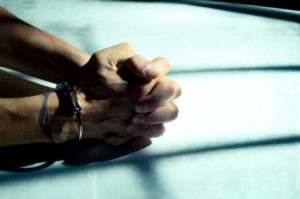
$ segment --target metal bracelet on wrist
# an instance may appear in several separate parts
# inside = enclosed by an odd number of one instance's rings
[[[82,139],[83,135],[83,130],[81,114],[81,107],[78,101],[75,89],[66,82],[64,82],[62,83],[57,84],[55,91],[59,99],[60,103],[67,108],[70,108],[76,118],[78,130],[77,128],[77,138],[79,142]]]

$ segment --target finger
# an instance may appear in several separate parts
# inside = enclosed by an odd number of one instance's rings
[[[152,74],[155,74],[155,78],[157,78],[161,76],[163,76],[169,72],[171,68],[171,64],[169,60],[167,58],[161,57],[157,57],[151,61],[152,67],[147,69],[148,70],[150,70],[146,72],[152,72]]]
[[[142,88],[143,92],[142,92],[144,96],[148,95],[154,87],[159,79],[159,77],[163,76],[171,69],[171,65],[168,59],[167,59],[163,57],[157,57],[151,61],[151,68],[149,69],[156,71],[157,75],[156,73],[155,79],[152,79],[148,84],[143,86]],[[154,76],[152,77],[154,78]]]
[[[159,124],[171,121],[177,118],[178,114],[178,109],[176,105],[173,103],[171,102],[166,104],[154,111],[150,113],[146,114],[138,114],[133,118],[133,122],[136,124],[150,125]]]
[[[128,59],[118,66],[119,71],[118,71],[121,76],[126,80],[133,83],[142,83],[141,81],[147,79],[145,80],[149,80],[155,78],[156,78],[156,71],[150,70],[148,70],[153,68],[151,63],[147,59],[140,55],[134,55],[134,56]]]
[[[140,55],[134,55],[134,56],[127,60],[119,66],[119,74],[126,80],[133,83],[144,84],[148,83],[148,82],[144,80],[150,80],[155,79],[166,74],[170,69],[170,63],[166,58],[160,57],[156,58],[150,62],[142,56]]]
[[[127,60],[124,64],[120,69],[121,76],[126,80],[131,83],[129,89],[130,92],[135,94],[139,96],[145,96],[149,94],[155,85],[159,78],[161,76],[165,75],[170,69],[170,63],[166,58],[160,57],[156,58],[150,62],[141,56],[140,55],[136,55],[131,58],[132,59]],[[152,78],[152,80],[150,79],[146,79],[148,78]]]
[[[140,98],[140,100],[136,106],[135,108],[136,112],[141,113],[146,113],[151,112],[158,108],[167,102],[171,102],[177,98],[181,95],[181,89],[179,85],[175,82],[171,80],[170,80],[166,77],[161,77],[157,82],[155,86],[149,95],[146,95]]]
[[[144,136],[149,138],[158,137],[162,135],[165,131],[165,128],[163,124],[147,125],[137,124],[131,123],[127,128],[127,132],[130,134],[137,136]]]

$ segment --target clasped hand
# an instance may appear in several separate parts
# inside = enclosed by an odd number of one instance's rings
[[[165,130],[164,123],[175,119],[178,114],[178,110],[173,101],[180,95],[181,91],[179,85],[165,76],[170,69],[170,64],[167,59],[160,57],[150,61],[141,56],[136,54],[130,44],[126,43],[122,43],[93,54],[87,64],[83,66],[80,72],[78,98],[82,108],[82,112],[84,135],[85,138],[92,138],[101,139],[113,145],[120,145],[133,138],[139,136],[150,138],[162,135]]]

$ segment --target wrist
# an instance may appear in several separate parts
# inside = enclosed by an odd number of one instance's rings
[[[0,34],[5,38],[4,41],[0,42],[0,46],[5,56],[1,61],[0,64],[7,67],[10,67],[21,72],[46,80],[57,83],[66,81],[70,82],[75,81],[79,73],[79,69],[88,62],[90,55],[87,53],[49,34],[29,25],[22,21],[17,19],[14,19],[16,23],[4,25],[4,32]]]
[[[61,143],[66,141],[72,139],[76,138],[77,132],[77,124],[76,119],[73,113],[70,112],[70,109],[66,108],[60,101],[59,98],[55,92],[49,94],[48,99],[49,103],[47,105],[48,123],[50,130],[51,136],[51,140],[55,143]]]

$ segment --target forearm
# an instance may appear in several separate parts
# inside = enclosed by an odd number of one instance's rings
[[[0,146],[4,146],[35,143],[42,142],[50,142],[48,138],[44,134],[41,129],[39,121],[40,117],[40,113],[42,105],[42,98],[41,94],[36,96],[21,98],[6,98],[0,99]],[[57,142],[62,142],[72,138],[72,136],[76,136],[76,131],[73,126],[77,123],[73,117],[65,117],[57,114],[57,110],[59,106],[57,95],[53,92],[49,94],[47,105],[46,103],[49,126],[51,120],[51,129],[53,133],[53,139]]]
[[[54,82],[73,81],[79,73],[79,68],[85,64],[90,57],[88,54],[69,44],[68,44],[61,40],[26,23],[12,15],[7,11],[0,7],[0,65],[2,66],[11,68],[25,73],[30,75]]]

